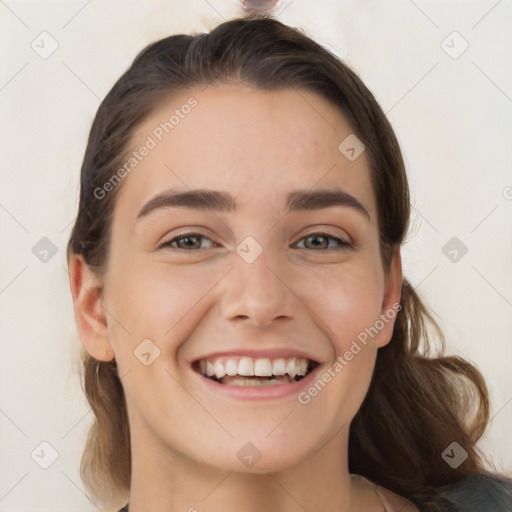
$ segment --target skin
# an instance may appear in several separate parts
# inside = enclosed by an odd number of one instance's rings
[[[308,405],[299,404],[296,395],[273,400],[245,401],[219,395],[207,389],[189,364],[200,356],[221,350],[289,348],[306,351],[322,363],[321,374],[346,352],[357,336],[400,300],[402,271],[399,249],[386,273],[380,259],[377,211],[366,153],[350,162],[337,147],[353,130],[339,111],[317,94],[290,90],[271,92],[226,85],[183,92],[162,106],[135,131],[132,146],[138,148],[157,125],[193,96],[199,104],[123,179],[115,207],[108,264],[101,278],[88,269],[81,256],[73,255],[70,262],[71,285],[79,336],[90,355],[105,362],[115,357],[126,397],[131,433],[132,463],[131,512],[152,510],[216,512],[241,509],[250,512],[265,510],[327,512],[383,511],[383,506],[372,490],[349,475],[347,458],[349,425],[367,393],[378,349],[390,342],[394,321],[389,321]],[[204,188],[230,192],[239,204],[236,213],[180,208],[159,209],[137,220],[140,209],[155,195],[174,187],[184,190]],[[357,198],[369,212],[369,219],[352,208],[339,206],[285,214],[285,194],[293,189],[313,189],[317,187],[339,187]],[[303,237],[328,230],[332,236],[353,242],[353,248],[339,250],[319,248]],[[207,238],[193,241],[191,249],[158,248],[159,244],[189,231],[199,231]],[[264,252],[250,265],[236,253],[237,244],[252,235]],[[148,337],[160,350],[160,356],[147,367],[132,352]],[[249,441],[263,454],[260,460],[248,469],[236,454]]]

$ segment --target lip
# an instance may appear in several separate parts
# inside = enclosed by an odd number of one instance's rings
[[[267,386],[233,386],[222,384],[204,376],[201,372],[193,371],[201,380],[209,391],[228,397],[236,399],[254,401],[287,398],[298,394],[305,388],[309,387],[315,379],[324,365],[318,363],[313,370],[299,381],[288,383],[284,383]]]

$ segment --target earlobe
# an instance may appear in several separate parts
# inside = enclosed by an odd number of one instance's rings
[[[70,287],[73,300],[75,317],[78,333],[82,343],[89,354],[99,361],[110,361],[115,357],[109,340],[106,314],[102,304],[102,294],[101,279],[88,267],[82,255],[72,254],[69,263],[69,271]]]

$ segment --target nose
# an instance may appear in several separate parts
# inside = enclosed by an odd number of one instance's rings
[[[252,263],[247,262],[237,254],[234,255],[234,268],[228,273],[226,285],[221,301],[221,310],[224,317],[229,320],[242,320],[255,326],[261,328],[268,326],[276,319],[290,319],[295,316],[299,301],[293,290],[293,283],[289,282],[291,278],[289,271],[285,272],[282,266],[278,266],[275,257],[271,262],[266,250]]]

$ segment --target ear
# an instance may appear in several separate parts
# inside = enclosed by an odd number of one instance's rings
[[[379,334],[375,339],[377,347],[381,347],[386,345],[390,342],[393,332],[395,320],[401,308],[400,304],[402,285],[402,265],[400,247],[398,247],[393,254],[388,270],[385,275],[385,287],[380,318],[384,326],[380,329]]]
[[[99,361],[111,361],[115,355],[110,344],[108,333],[106,313],[102,305],[102,284],[100,279],[87,265],[82,255],[74,254],[70,256],[69,271],[70,287],[74,305],[75,319],[80,339],[89,354]]]

